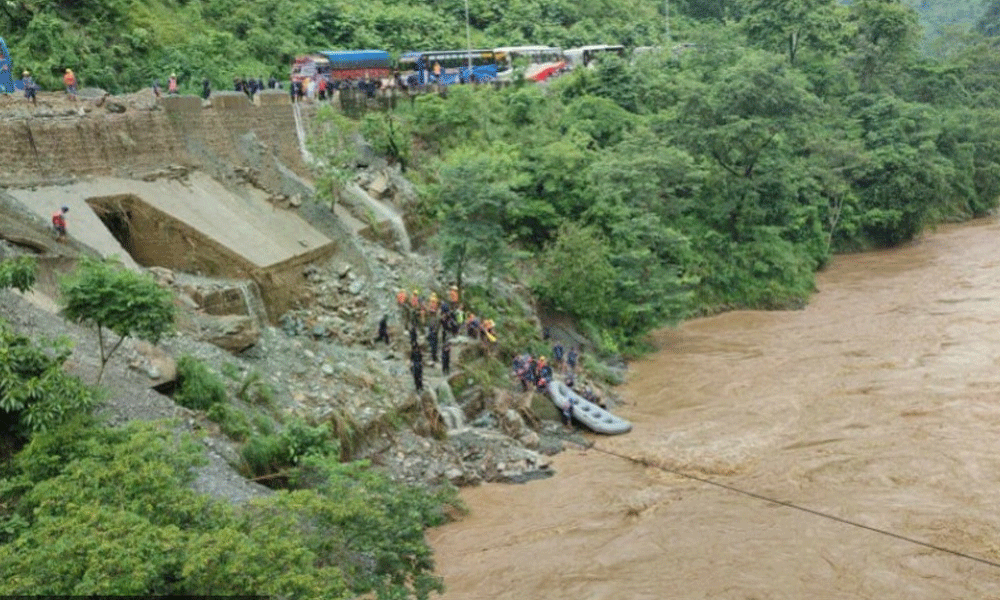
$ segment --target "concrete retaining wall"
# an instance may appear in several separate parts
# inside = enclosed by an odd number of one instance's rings
[[[271,165],[253,164],[257,157],[247,150],[248,139],[258,142],[257,146],[299,175],[308,177],[308,172],[301,159],[291,106],[285,94],[269,94],[260,106],[252,105],[244,94],[221,92],[213,95],[211,105],[204,108],[201,98],[193,96],[161,97],[155,110],[129,108],[122,114],[111,113],[100,107],[83,116],[48,116],[0,120],[0,134],[6,143],[0,144],[0,185],[17,186],[59,181],[68,176],[102,175],[135,177],[167,165],[180,164],[202,168],[211,174],[223,166],[246,166],[260,171],[260,184],[276,192],[283,192],[283,184],[279,171]]]

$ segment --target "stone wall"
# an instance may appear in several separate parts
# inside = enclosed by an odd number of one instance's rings
[[[127,107],[123,113],[110,112],[99,106],[89,106],[86,114],[56,114],[50,111],[27,117],[0,116],[0,134],[6,143],[0,145],[0,185],[30,185],[61,180],[69,176],[104,175],[135,177],[167,165],[182,164],[218,174],[237,165],[255,169],[259,185],[277,193],[285,191],[278,162],[302,177],[308,174],[299,152],[292,109],[286,94],[273,93],[252,105],[243,94],[222,92],[214,95],[210,106],[203,106],[201,99],[193,96],[162,97],[153,107]]]

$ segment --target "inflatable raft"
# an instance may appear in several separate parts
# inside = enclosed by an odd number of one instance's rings
[[[561,411],[566,409],[569,403],[573,402],[572,417],[590,429],[596,432],[610,435],[627,433],[632,429],[632,423],[614,415],[594,403],[587,400],[578,394],[561,381],[555,380],[548,385],[548,392],[553,402]]]

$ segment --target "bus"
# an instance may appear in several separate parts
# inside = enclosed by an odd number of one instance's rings
[[[469,50],[421,51],[406,52],[397,61],[398,74],[409,87],[434,83],[445,85],[457,83],[482,82],[496,79],[498,71],[498,63],[493,50],[475,49]]]
[[[306,78],[315,79],[319,76],[323,76],[332,81],[387,79],[392,75],[392,62],[389,53],[383,50],[345,50],[343,51],[324,51],[296,57],[293,62],[291,70],[291,78],[293,82],[306,80]]]
[[[500,67],[498,79],[503,80],[512,80],[514,75],[514,68],[526,62],[524,75],[525,79],[537,82],[543,81],[560,73],[567,68],[566,58],[562,50],[558,47],[540,46],[518,46],[516,47],[500,47],[493,50]]]
[[[621,58],[625,58],[626,52],[625,47],[621,45],[590,45],[566,50],[565,55],[572,68],[591,67],[595,59],[602,54],[609,53],[614,54]]]

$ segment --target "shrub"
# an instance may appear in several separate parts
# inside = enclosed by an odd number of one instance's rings
[[[178,389],[174,396],[175,402],[193,410],[208,410],[214,405],[226,402],[227,392],[225,384],[221,377],[199,360],[189,355],[182,355],[177,362],[177,373]]]
[[[240,442],[247,440],[251,435],[251,430],[249,420],[243,411],[236,407],[225,403],[216,403],[209,408],[206,413],[207,418],[219,425],[223,433],[232,440]]]
[[[72,353],[67,342],[36,341],[12,331],[4,322],[0,321],[0,418],[0,433],[26,440],[34,434],[51,428],[81,413],[88,412],[97,400],[96,392],[77,378],[66,373],[62,366]]]
[[[31,289],[34,285],[36,278],[37,268],[37,264],[34,258],[26,256],[0,261],[0,289],[13,288],[23,293]]]

